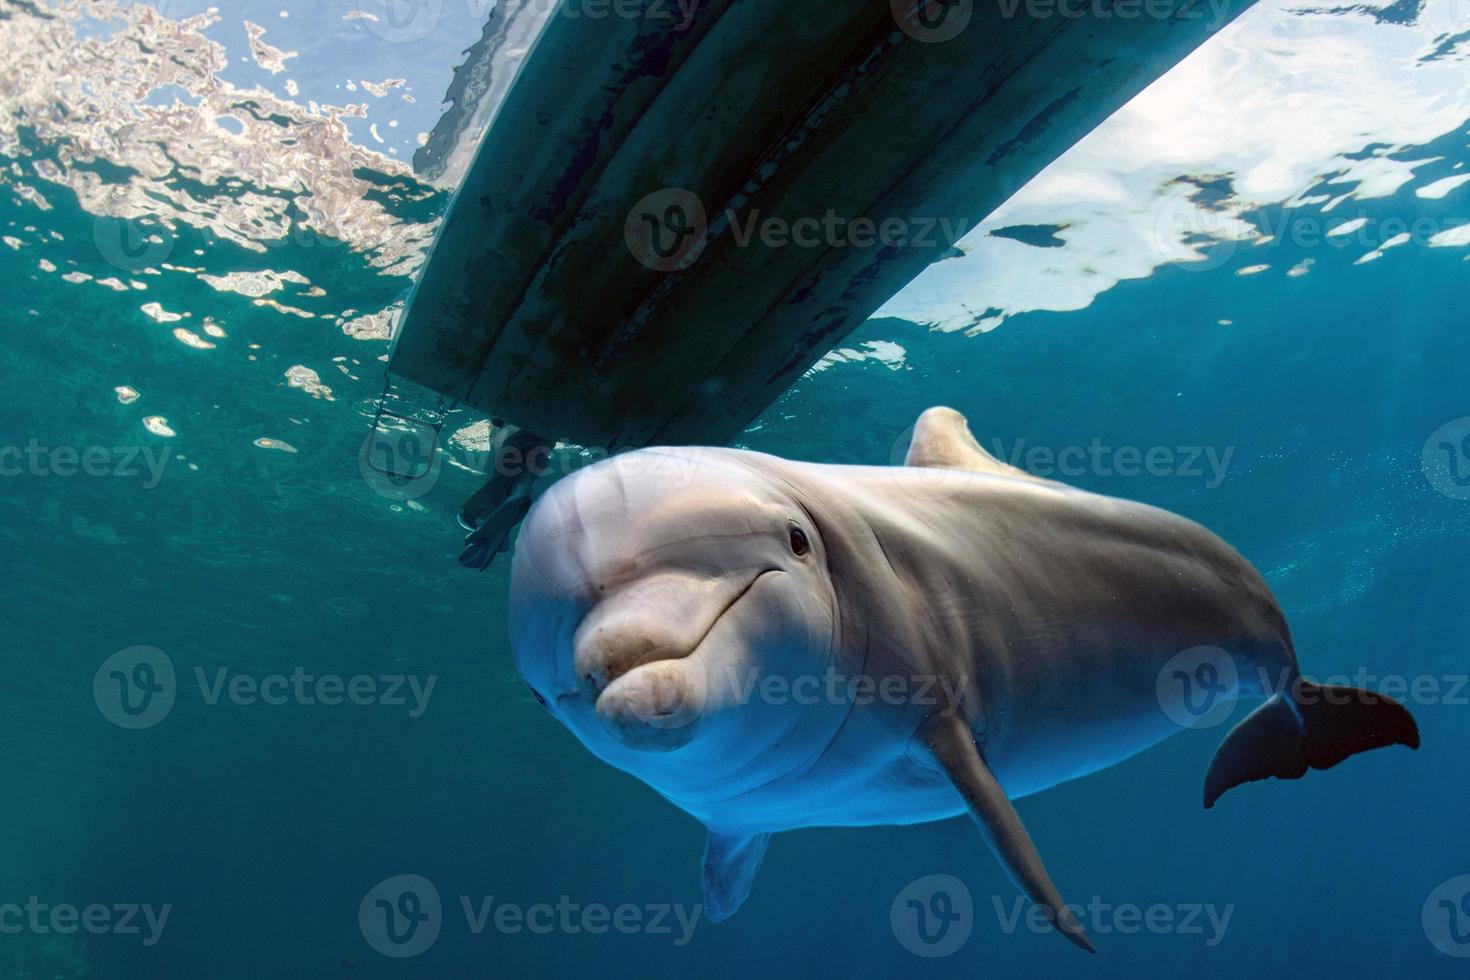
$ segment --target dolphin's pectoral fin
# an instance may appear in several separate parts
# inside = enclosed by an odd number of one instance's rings
[[[955,469],[1032,479],[1039,479],[1022,470],[1003,462],[981,447],[970,432],[966,419],[961,413],[946,407],[933,407],[922,413],[914,428],[905,462],[905,466]]]
[[[729,918],[742,906],[748,896],[770,839],[769,833],[748,836],[727,834],[710,829],[702,865],[702,887],[706,918],[713,922],[719,922]]]
[[[1051,881],[1016,811],[983,758],[965,719],[957,712],[945,717],[936,715],[927,721],[919,734],[938,763],[964,798],[994,853],[1021,891],[1042,909],[1055,928],[1075,944],[1091,953],[1095,950],[1085,931],[1068,909]]]

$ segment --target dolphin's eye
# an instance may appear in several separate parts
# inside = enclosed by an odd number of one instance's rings
[[[789,533],[790,546],[794,554],[799,557],[807,554],[810,549],[810,542],[805,532],[799,526],[791,526]]]
[[[528,689],[533,695],[539,704],[544,707],[547,705],[545,698],[535,689],[527,685]]]

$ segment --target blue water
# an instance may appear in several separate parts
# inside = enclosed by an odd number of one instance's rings
[[[0,974],[9,977],[181,978],[330,977],[1005,975],[1235,977],[1246,971],[1330,977],[1463,976],[1466,960],[1435,948],[1423,911],[1470,925],[1450,880],[1470,872],[1464,747],[1470,744],[1469,500],[1423,454],[1470,474],[1470,457],[1434,434],[1470,413],[1467,249],[1413,240],[1364,265],[1360,243],[1202,244],[1203,262],[1173,262],[1104,290],[1084,310],[1019,312],[973,337],[889,317],[868,322],[842,346],[899,345],[902,359],[849,359],[808,375],[749,429],[741,445],[798,459],[886,464],[919,411],[938,403],[962,409],[987,447],[1168,447],[1177,471],[1129,476],[1091,465],[1068,482],[1166,507],[1217,530],[1264,573],[1287,613],[1308,674],[1417,680],[1422,749],[1376,751],[1300,781],[1250,784],[1207,813],[1199,807],[1203,774],[1225,728],[1186,732],[1120,766],[1019,802],[1019,810],[1064,896],[1113,908],[1084,918],[1101,952],[1091,959],[1055,936],[1007,926],[1016,894],[968,819],[908,828],[808,830],[776,837],[746,908],[725,924],[646,929],[657,907],[696,905],[703,828],[633,779],[600,764],[544,713],[516,675],[506,635],[507,562],[479,576],[459,569],[452,511],[477,484],[474,473],[449,465],[429,494],[409,502],[379,495],[358,467],[388,342],[343,331],[355,317],[391,308],[411,280],[395,249],[443,207],[444,194],[399,171],[357,167],[358,199],[376,201],[390,234],[318,233],[298,190],[217,184],[181,165],[149,177],[145,162],[67,157],[79,138],[22,124],[0,144],[0,251],[1,444],[44,461],[3,477],[3,677],[0,698]],[[1470,215],[1470,186],[1430,199],[1414,191],[1470,162],[1463,120],[1434,140],[1388,148],[1396,160],[1438,159],[1397,190],[1328,215],[1322,202],[1251,210],[1251,220],[1271,228],[1427,218],[1440,231]],[[103,185],[153,181],[161,193],[245,201],[242,217],[168,228],[160,251],[111,249],[105,210],[57,175],[90,168]],[[282,703],[208,693],[224,677],[406,675],[435,683],[425,705]],[[380,881],[405,873],[427,878],[442,901],[438,938],[414,959],[382,956],[358,909]],[[149,727],[127,729],[93,682],[108,658],[141,644],[164,655],[178,678],[171,710]],[[926,958],[892,906],[913,881],[955,875],[972,901],[968,938],[947,958]],[[111,928],[62,932],[3,909],[33,899],[48,906],[169,907],[157,937]],[[499,905],[576,907],[547,931],[474,922],[487,896]],[[299,274],[263,297],[214,288],[198,277],[267,270]],[[582,912],[626,904],[646,927],[589,932]],[[1177,472],[1196,447],[1230,460],[1223,474]],[[1174,917],[1175,926],[1128,931],[1124,904]],[[277,228],[248,220],[271,212],[250,193],[294,201]],[[74,474],[62,446],[107,462]],[[1300,195],[1341,191],[1325,173]],[[287,380],[301,366],[332,391]],[[267,297],[313,318],[255,303]],[[1203,908],[1230,918],[1214,930]]]

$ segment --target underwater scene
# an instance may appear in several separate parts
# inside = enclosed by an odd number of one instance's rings
[[[0,712],[0,977],[178,980],[548,976],[1181,976],[1454,977],[1470,966],[1470,782],[1462,756],[1470,731],[1470,2],[1265,0],[1221,18],[1218,30],[995,208],[950,228],[956,241],[849,333],[831,338],[735,439],[664,454],[674,476],[609,475],[630,446],[551,440],[521,530],[469,569],[457,514],[493,465],[503,421],[443,398],[388,371],[396,332],[464,175],[544,24],[567,4],[481,0],[0,1],[0,470],[4,661]],[[733,810],[705,777],[744,744],[795,754],[821,709],[885,697],[843,676],[777,734],[706,716],[725,754],[616,728],[640,709],[626,682],[657,668],[647,638],[632,673],[589,667],[562,579],[622,574],[591,566],[600,513],[625,552],[648,518],[706,486],[706,503],[760,479],[739,534],[773,520],[779,557],[728,561],[831,577],[837,612],[793,626],[817,601],[752,580],[718,602],[761,637],[862,629],[868,650],[901,636],[944,634],[933,658],[970,656],[947,630],[979,627],[959,581],[979,539],[1000,593],[987,610],[1033,624],[1046,643],[993,669],[1017,694],[945,692],[946,671],[924,674],[923,695],[971,716],[962,738],[895,741],[899,720],[831,730],[822,784],[832,820],[799,793]],[[1292,692],[1250,690],[1242,653],[1213,660],[1214,628],[1235,637],[1311,689],[1374,694],[1333,713]],[[1065,658],[1074,641],[1153,649],[1150,630],[1178,630],[1167,666],[1132,677]],[[958,489],[998,531],[948,530],[947,451],[999,473]],[[438,433],[406,451],[411,479],[376,464],[385,402]],[[698,0],[582,1],[583,16],[691,16]],[[1125,750],[1109,742],[1131,696],[1174,726]],[[853,585],[852,554],[911,573],[903,590]],[[696,644],[719,630],[670,599],[662,629]],[[697,508],[665,521],[704,542],[739,537]],[[764,717],[791,719],[796,691],[760,687]],[[1062,762],[1032,760],[998,735],[1008,723]],[[761,802],[788,782],[734,775]],[[1331,729],[1274,769],[1258,760]],[[861,534],[826,515],[873,509]],[[793,493],[812,519],[769,517]],[[1063,598],[1099,596],[1085,624]],[[612,638],[632,620],[586,615]],[[644,556],[675,546],[650,530]]]

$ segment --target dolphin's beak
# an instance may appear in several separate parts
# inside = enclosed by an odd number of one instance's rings
[[[598,698],[594,708],[603,727],[630,748],[652,751],[671,751],[689,743],[696,733],[706,701],[707,690],[703,668],[696,662],[685,659],[665,660],[639,667],[615,681]]]
[[[684,575],[664,575],[642,580],[601,601],[585,619],[574,637],[574,663],[579,689],[595,709],[603,727],[625,744],[640,750],[670,751],[691,741],[707,700],[708,680],[701,658],[692,657],[719,621],[753,586],[759,574],[743,580],[697,578]]]

